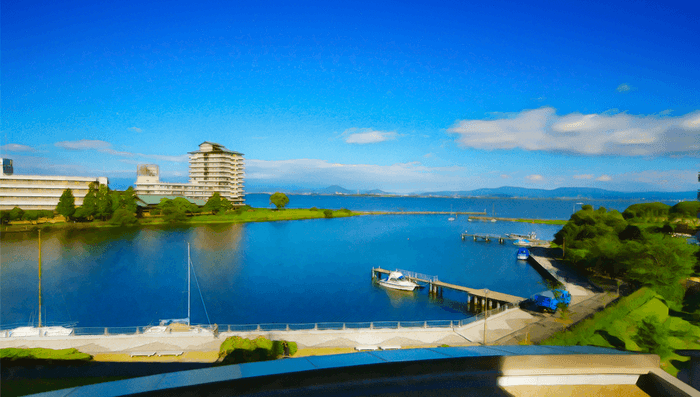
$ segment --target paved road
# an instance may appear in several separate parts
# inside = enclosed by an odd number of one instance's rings
[[[561,321],[560,311],[554,314],[530,313],[540,319],[496,341],[495,344],[502,345],[512,345],[528,340],[533,343],[537,344],[564,329],[572,326],[586,318],[603,309],[618,297],[616,293],[602,292],[593,295],[585,300],[570,306],[569,311],[569,321]]]

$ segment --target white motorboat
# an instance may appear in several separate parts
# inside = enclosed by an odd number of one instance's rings
[[[514,233],[506,234],[506,236],[513,238],[515,238],[535,240],[537,239],[537,236],[535,232],[531,232],[527,234],[520,234]]]
[[[395,289],[408,291],[412,291],[420,285],[407,279],[404,276],[401,272],[395,271],[390,273],[387,279],[378,281],[379,284],[385,287]]]
[[[513,244],[519,246],[530,246],[531,244],[531,242],[530,241],[526,239],[521,238],[516,240],[515,240]]]

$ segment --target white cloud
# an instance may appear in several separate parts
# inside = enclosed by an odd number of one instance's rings
[[[510,177],[511,176],[506,174],[502,174],[499,176],[503,179],[509,179]]]
[[[362,129],[352,128],[345,131],[340,135],[346,136],[345,141],[346,143],[355,144],[364,144],[377,143],[389,140],[395,140],[397,136],[397,132],[388,132],[369,129]]]
[[[0,146],[0,151],[19,152],[30,152],[35,150],[35,149],[29,146],[18,144],[8,144]]]
[[[634,88],[628,84],[624,83],[618,86],[616,90],[619,92],[627,92],[633,90]]]
[[[544,181],[544,177],[541,175],[537,174],[533,174],[531,175],[527,175],[525,178],[533,182],[539,182]]]
[[[590,174],[583,174],[581,175],[575,175],[574,174],[573,179],[593,179],[594,175]]]
[[[80,140],[76,141],[66,141],[56,142],[54,145],[61,148],[78,151],[87,150],[95,150],[100,152],[123,157],[141,157],[151,159],[173,162],[187,162],[189,159],[188,155],[171,156],[163,155],[154,155],[114,150],[109,142],[98,140]]]
[[[595,180],[600,181],[607,182],[613,180],[611,179],[613,178],[608,175],[602,175]]]
[[[110,148],[111,144],[107,142],[99,140],[84,140],[72,141],[65,141],[57,142],[53,145],[66,149],[73,150],[88,150],[92,149],[97,150],[102,150]]]
[[[615,113],[587,114],[573,113],[562,116],[555,115],[555,109],[548,107],[523,111],[519,113],[492,120],[459,120],[447,132],[458,135],[457,142],[460,146],[481,149],[510,149],[517,148],[533,151],[564,152],[588,155],[661,156],[679,155],[700,157],[700,111],[677,117],[631,115],[624,113]]]
[[[358,183],[395,191],[417,191],[424,189],[445,189],[456,186],[463,181],[463,174],[466,169],[460,166],[440,167],[427,167],[418,162],[400,163],[389,165],[357,164],[346,164],[332,163],[325,160],[311,159],[299,159],[274,161],[246,159],[246,180],[264,180],[270,183],[281,181],[302,184],[340,184],[346,187],[357,186]]]
[[[139,128],[134,126],[135,127],[131,127],[127,129],[130,131],[140,133],[142,132],[142,129]]]

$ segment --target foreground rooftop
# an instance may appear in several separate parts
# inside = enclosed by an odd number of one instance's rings
[[[509,346],[430,348],[363,352],[326,356],[314,356],[176,372],[92,385],[38,394],[44,396],[108,396],[137,395],[152,396],[205,395],[325,396],[329,395],[352,396],[417,396],[422,395],[459,396],[537,396],[542,395],[573,396],[700,396],[700,392],[659,369],[659,356],[632,353],[590,346]]]

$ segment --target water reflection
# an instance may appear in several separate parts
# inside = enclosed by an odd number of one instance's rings
[[[444,300],[433,299],[424,291],[407,293],[379,288],[370,282],[370,268],[378,266],[389,269],[399,268],[440,276],[441,280],[474,288],[487,288],[519,296],[528,296],[542,289],[537,283],[542,279],[530,265],[516,264],[513,245],[486,244],[460,240],[460,235],[468,224],[463,218],[448,223],[443,216],[397,215],[247,224],[83,230],[56,230],[42,235],[44,304],[51,318],[79,320],[81,326],[130,326],[156,323],[159,319],[185,317],[187,305],[187,242],[191,243],[191,257],[211,321],[220,324],[249,324],[275,322],[289,322],[461,319],[465,317],[464,296],[445,294]],[[37,235],[7,233],[2,236],[2,264],[0,277],[1,319],[3,323],[26,321],[37,306]],[[470,230],[487,233],[525,233],[533,231],[546,238],[558,230],[557,226],[498,223],[469,225]],[[193,280],[192,318],[194,322],[206,322],[206,315]]]
[[[405,305],[410,302],[416,302],[417,300],[416,291],[409,291],[397,290],[380,287],[377,287],[384,290],[390,300],[391,306],[395,308],[399,308]]]

